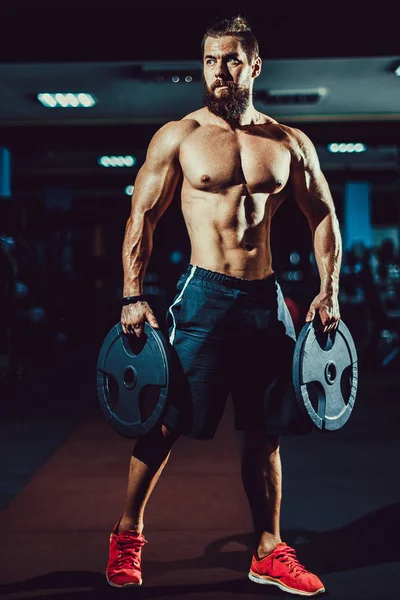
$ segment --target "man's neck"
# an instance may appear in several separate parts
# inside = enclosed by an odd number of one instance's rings
[[[256,124],[261,121],[260,117],[260,113],[256,110],[251,101],[243,114],[239,118],[236,122],[237,127]]]
[[[221,117],[216,115],[210,111],[206,107],[206,109],[212,120],[222,125],[223,123],[231,129],[235,129],[246,126],[251,125],[259,124],[264,122],[260,113],[255,109],[254,105],[250,101],[249,105],[243,113],[236,119],[225,119]]]

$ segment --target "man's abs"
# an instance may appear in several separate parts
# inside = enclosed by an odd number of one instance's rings
[[[191,244],[191,264],[229,275],[246,279],[263,279],[272,273],[271,255],[269,239],[271,212],[265,198],[246,195],[242,189],[233,188],[223,195],[187,190],[184,183],[182,190],[182,209]]]
[[[182,210],[191,243],[191,263],[204,268],[245,279],[262,279],[273,273],[270,246],[270,225],[272,216],[284,198],[290,167],[290,158],[287,148],[282,144],[270,138],[265,139],[255,131],[232,133],[216,127],[200,127],[186,139],[181,150],[181,165],[183,173],[182,198]]]

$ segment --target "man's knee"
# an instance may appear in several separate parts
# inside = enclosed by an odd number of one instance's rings
[[[138,439],[131,455],[148,465],[148,466],[158,468],[167,457],[173,445],[179,437],[178,433],[170,430],[163,424],[159,424],[154,427],[146,434]]]
[[[261,431],[253,430],[248,430],[243,433],[243,455],[256,455],[271,456],[275,454],[279,454],[280,446],[280,437],[275,435],[268,435]]]

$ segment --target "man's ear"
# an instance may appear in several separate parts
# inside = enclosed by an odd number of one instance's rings
[[[252,77],[255,78],[259,76],[261,72],[262,60],[258,55],[253,64],[252,71]]]

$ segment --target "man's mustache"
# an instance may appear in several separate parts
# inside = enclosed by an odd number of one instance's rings
[[[216,91],[214,90],[220,87],[225,87],[225,86],[231,89],[234,87],[234,82],[230,82],[218,81],[211,85],[211,91]]]

